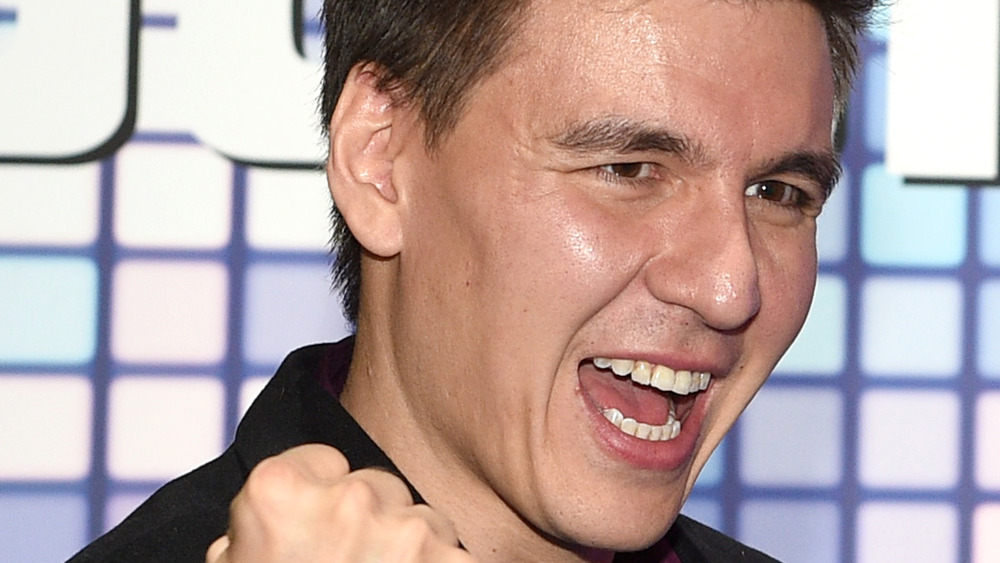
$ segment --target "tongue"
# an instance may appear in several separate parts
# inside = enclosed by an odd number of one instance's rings
[[[662,425],[669,419],[670,399],[656,389],[634,383],[627,377],[619,377],[607,371],[599,370],[589,363],[583,363],[578,371],[581,393],[602,410],[615,407],[627,418],[653,425]]]

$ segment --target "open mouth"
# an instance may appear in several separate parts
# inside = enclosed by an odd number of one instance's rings
[[[595,357],[581,363],[580,370],[581,389],[597,407],[608,421],[624,434],[651,442],[668,441],[678,437],[698,395],[709,387],[712,377],[711,373],[685,370],[676,370],[666,366],[640,360]]]

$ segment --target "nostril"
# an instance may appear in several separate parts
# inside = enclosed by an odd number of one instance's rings
[[[711,282],[711,296],[707,306],[699,312],[706,323],[720,330],[733,330],[742,326],[756,315],[760,307],[759,285],[756,265],[751,261],[744,265],[736,265],[724,272],[716,272]]]
[[[675,236],[647,263],[645,281],[652,295],[661,302],[682,306],[694,313],[704,325],[723,332],[738,330],[757,314],[761,304],[758,270],[760,257],[756,252],[769,250],[766,246],[761,247],[755,237],[759,236],[748,222],[742,190],[738,199],[710,196],[719,192],[706,189],[695,193],[706,197],[692,197],[690,208],[675,209],[669,219],[684,236]]]

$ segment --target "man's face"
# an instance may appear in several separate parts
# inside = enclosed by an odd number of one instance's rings
[[[397,413],[399,432],[420,434],[404,457],[422,458],[433,481],[415,479],[429,500],[452,514],[462,530],[462,510],[522,527],[515,513],[545,535],[572,544],[633,550],[653,542],[667,530],[710,454],[767,377],[800,328],[810,303],[816,274],[815,223],[831,174],[832,79],[822,20],[808,4],[799,1],[723,2],[700,0],[612,2],[535,1],[505,65],[472,92],[456,129],[429,155],[416,138],[393,173],[406,208],[397,305],[392,337],[409,413]],[[712,374],[707,389],[684,395],[699,383],[703,372]],[[671,381],[682,393],[654,390],[652,380],[667,388]]]

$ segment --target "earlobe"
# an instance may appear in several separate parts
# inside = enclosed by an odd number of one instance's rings
[[[399,143],[393,143],[394,135],[407,128],[400,121],[407,109],[395,104],[391,94],[379,88],[377,70],[370,64],[359,64],[352,70],[347,78],[330,122],[330,152],[327,163],[328,182],[334,202],[354,236],[365,249],[378,256],[391,257],[400,251],[402,240],[400,209],[402,202],[393,178],[393,164],[399,150]]]

